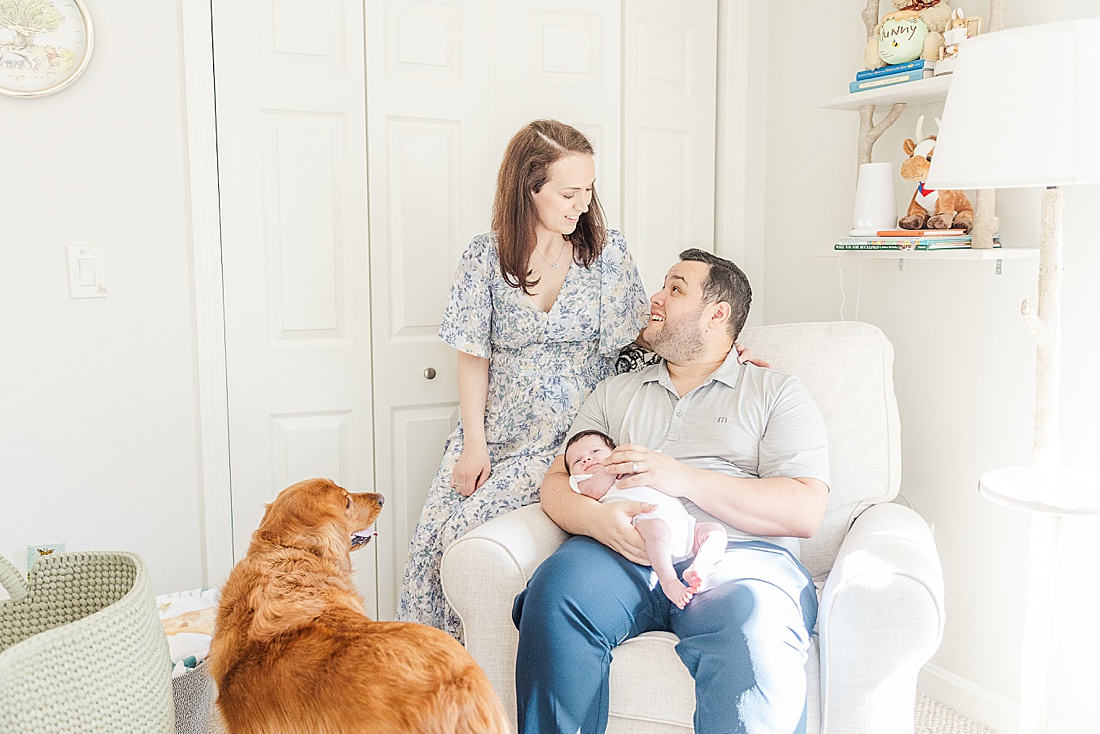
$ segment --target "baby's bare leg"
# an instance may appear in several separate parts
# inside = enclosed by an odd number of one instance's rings
[[[727,535],[725,530],[720,524],[711,522],[704,522],[696,524],[694,543],[695,558],[689,567],[685,569],[683,577],[693,593],[700,591],[704,584],[706,575],[722,557],[727,545]]]
[[[673,566],[671,559],[671,532],[667,522],[658,518],[643,518],[635,520],[635,526],[645,542],[647,554],[665,595],[682,610],[695,593],[681,582]]]

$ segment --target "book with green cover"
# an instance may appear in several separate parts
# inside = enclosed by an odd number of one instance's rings
[[[971,249],[971,235],[963,236],[905,237],[851,237],[843,238],[834,245],[834,249],[839,250],[920,250],[925,251],[936,250]],[[999,237],[994,237],[994,248],[1000,248]]]

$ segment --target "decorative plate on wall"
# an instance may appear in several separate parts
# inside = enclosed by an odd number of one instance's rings
[[[59,91],[75,81],[88,65],[93,45],[93,30],[90,17],[82,0],[0,0],[0,94],[16,97],[33,97],[49,95]]]

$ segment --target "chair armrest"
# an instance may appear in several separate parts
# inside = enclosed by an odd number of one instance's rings
[[[859,516],[844,540],[823,589],[818,622],[821,692],[821,734],[912,730],[917,674],[939,647],[944,630],[944,585],[941,565],[929,526],[915,511],[901,505],[886,503],[872,506]]]
[[[465,646],[487,675],[515,726],[516,707],[515,692],[515,663],[519,637],[511,618],[512,603],[516,595],[523,590],[534,571],[569,535],[546,516],[538,505],[530,505],[491,520],[458,539],[447,548],[442,558],[441,577],[444,593],[463,623]]]

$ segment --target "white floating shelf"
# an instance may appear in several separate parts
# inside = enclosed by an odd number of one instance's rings
[[[1039,248],[1001,248],[979,249],[941,250],[838,250],[831,247],[815,249],[813,254],[817,257],[832,257],[878,259],[949,260],[989,260],[1038,259]]]
[[[951,74],[945,74],[940,76],[905,82],[881,88],[852,93],[826,99],[818,103],[818,108],[845,110],[857,110],[864,105],[882,105],[900,103],[916,105],[945,100],[951,80]]]
[[[989,471],[982,475],[979,481],[979,488],[982,494],[995,503],[1012,508],[1059,515],[1100,515],[1100,485],[1094,473],[1062,467],[1044,467],[1031,465],[1005,468]]]

